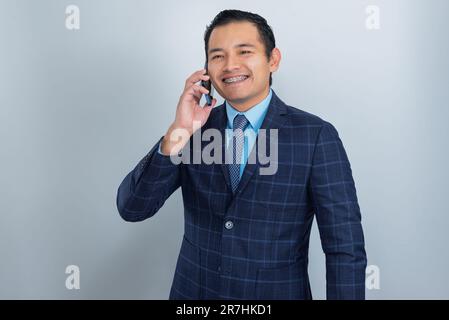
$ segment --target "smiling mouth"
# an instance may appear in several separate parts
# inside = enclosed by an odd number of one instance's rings
[[[244,81],[250,77],[246,75],[239,75],[241,76],[237,76],[228,78],[221,80],[227,85],[229,85],[243,82]]]

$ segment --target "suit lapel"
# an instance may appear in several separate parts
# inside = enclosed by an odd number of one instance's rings
[[[222,139],[221,149],[222,161],[220,165],[225,181],[226,181],[227,191],[231,193],[232,195],[232,189],[231,184],[228,167],[225,163],[226,145],[226,135],[227,121],[227,117],[225,103],[223,103],[223,104],[220,108],[222,109],[218,110],[221,112],[219,117],[218,117],[220,122],[218,128],[219,128]]]
[[[215,107],[216,111],[215,114],[211,114],[210,119],[210,123],[207,128],[211,128],[218,129],[222,138],[221,141],[221,163],[218,164],[223,174],[224,179],[226,183],[226,187],[228,192],[232,194],[232,190],[227,166],[224,164],[224,160],[226,149],[226,137],[227,119],[225,103],[224,103],[219,106]],[[201,150],[205,147],[202,145]],[[206,128],[202,128],[202,130],[206,129]]]
[[[285,121],[286,106],[277,96],[274,91],[266,114],[260,129],[266,129],[266,138],[267,154],[271,154],[270,147],[270,138],[269,129],[280,129]],[[241,192],[242,192],[255,172],[259,169],[260,165],[258,157],[256,157],[257,147],[259,140],[259,135],[257,135],[255,143],[251,151],[249,158],[254,157],[253,159],[256,159],[256,163],[247,163],[244,170],[242,177],[236,190],[233,199]],[[226,152],[226,141],[225,130],[227,126],[227,114],[226,116],[225,104],[219,106],[219,113],[215,119],[215,123],[211,124],[212,127],[219,128],[222,137],[222,150],[223,160]],[[230,181],[228,165],[223,161],[221,167],[228,190],[232,195],[232,190]]]
[[[273,91],[273,93],[267,113],[264,119],[260,129],[266,129],[266,146],[267,154],[270,154],[270,138],[269,129],[280,129],[285,121],[286,117],[284,116],[286,112],[285,104],[283,104]],[[244,170],[242,177],[237,188],[235,192],[234,198],[243,191],[253,175],[258,171],[260,166],[259,157],[256,156],[257,150],[256,146],[258,145],[260,135],[257,135],[255,143],[251,151],[250,157],[255,157],[256,161],[256,164],[247,163]]]

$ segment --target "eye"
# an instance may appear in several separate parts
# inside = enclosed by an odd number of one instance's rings
[[[216,55],[212,57],[212,60],[216,60],[214,59],[219,58],[224,57],[221,55]]]
[[[250,51],[245,50],[241,51],[241,54],[248,54],[252,52]]]

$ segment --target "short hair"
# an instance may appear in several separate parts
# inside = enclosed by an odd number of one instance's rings
[[[272,51],[275,47],[275,39],[274,34],[271,27],[267,23],[266,19],[257,14],[249,12],[238,10],[224,10],[217,14],[211,23],[207,27],[204,36],[205,46],[206,62],[208,59],[208,43],[212,32],[214,28],[228,24],[234,22],[240,22],[245,21],[250,22],[254,24],[258,30],[261,42],[264,44],[265,49],[265,53],[268,59],[270,59]],[[271,87],[272,81],[272,76],[270,72],[269,83]]]

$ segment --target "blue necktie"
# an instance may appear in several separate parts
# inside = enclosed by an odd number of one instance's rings
[[[244,142],[244,134],[243,132],[248,123],[248,121],[244,115],[240,114],[235,116],[233,123],[233,135],[232,137],[233,141],[232,145],[233,149],[232,156],[232,162],[229,166],[229,171],[231,184],[233,193],[234,193],[238,185],[240,178],[240,170],[242,154]]]

